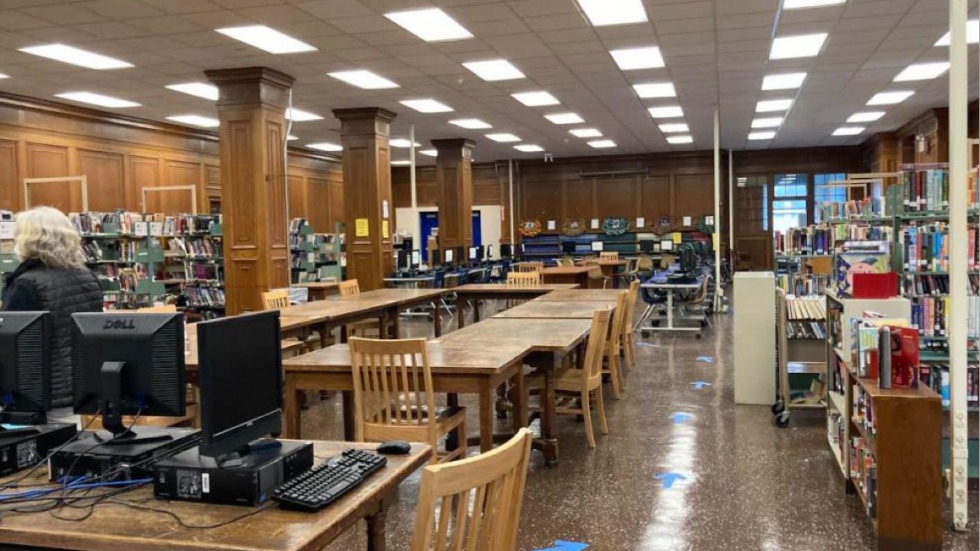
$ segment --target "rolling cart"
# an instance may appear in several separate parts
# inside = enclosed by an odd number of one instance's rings
[[[774,424],[780,428],[788,427],[791,419],[790,411],[794,409],[826,409],[825,385],[821,377],[826,369],[825,363],[810,361],[794,361],[790,359],[790,348],[787,328],[790,321],[788,311],[786,294],[781,288],[776,288],[776,338],[777,398],[771,409]],[[813,375],[809,389],[792,388],[790,375]]]

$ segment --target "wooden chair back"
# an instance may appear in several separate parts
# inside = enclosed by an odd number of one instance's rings
[[[530,455],[532,433],[523,427],[511,440],[493,450],[471,458],[425,468],[422,475],[421,490],[410,551],[517,551],[517,534]]]
[[[623,331],[623,325],[626,318],[628,307],[627,303],[629,294],[628,289],[617,294],[615,311],[613,313],[609,328],[609,332],[607,346],[611,352],[618,355]]]
[[[506,283],[509,285],[519,287],[526,287],[541,286],[541,272],[508,272]]]
[[[599,260],[619,260],[619,253],[615,251],[600,251],[599,256]]]
[[[397,438],[398,429],[428,427],[431,438],[426,440],[433,441],[436,430],[436,409],[431,375],[425,339],[390,339],[384,340],[356,338],[348,339],[353,370],[354,404],[357,441],[384,441]]]
[[[608,337],[612,316],[612,309],[606,308],[594,312],[589,338],[587,342],[582,371],[583,382],[588,385],[601,384],[603,358],[604,350]]]
[[[340,282],[338,286],[338,291],[340,296],[355,296],[360,294],[359,284],[357,279],[351,279]]]
[[[261,296],[264,310],[284,309],[290,305],[289,293],[287,289],[277,289],[261,293]]]
[[[652,256],[648,254],[641,254],[638,259],[637,268],[642,271],[652,271],[654,268],[654,264]]]
[[[623,329],[622,334],[625,340],[632,331],[632,327],[636,304],[638,297],[641,283],[636,280],[631,282],[627,291],[626,310],[624,317]],[[628,342],[627,339],[624,343]]]
[[[518,272],[541,272],[544,266],[542,262],[522,262],[518,264]]]
[[[159,305],[147,307],[138,308],[136,313],[176,313],[177,309],[175,305],[169,304],[165,305]]]
[[[566,267],[574,267],[575,263],[574,259],[570,256],[564,256],[559,262],[561,266]]]
[[[606,276],[603,274],[601,266],[597,262],[593,261],[587,261],[583,263],[583,266],[590,268],[587,273],[588,279],[599,280],[605,280]]]

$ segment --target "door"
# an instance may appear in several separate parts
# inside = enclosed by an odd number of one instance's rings
[[[472,213],[472,246],[478,247],[482,245],[481,212],[475,209]]]
[[[735,192],[735,270],[772,270],[773,258],[769,189],[770,191],[768,175],[738,176]]]

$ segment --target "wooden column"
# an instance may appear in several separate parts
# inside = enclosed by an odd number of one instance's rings
[[[438,152],[436,168],[436,182],[438,190],[439,226],[439,240],[441,248],[468,247],[473,243],[472,227],[472,211],[473,191],[471,166],[472,162],[472,152],[476,142],[468,139],[440,139],[430,141]]]
[[[380,108],[334,109],[334,114],[341,122],[341,137],[343,148],[343,160],[347,279],[357,279],[362,290],[380,289],[384,286],[383,279],[393,271],[392,241],[394,205],[392,200],[390,156],[390,124],[397,114]]]
[[[284,144],[286,139],[285,110],[293,77],[269,68],[253,67],[205,71],[206,77],[220,89],[217,106],[220,123],[219,137],[224,241],[226,308],[229,315],[262,309],[261,292],[289,286],[289,259],[286,212]]]

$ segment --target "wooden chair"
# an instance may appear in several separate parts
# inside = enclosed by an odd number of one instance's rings
[[[432,457],[437,463],[466,456],[465,408],[455,407],[437,410],[425,339],[384,340],[351,338],[349,344],[353,371],[354,405],[357,441],[382,442],[392,440],[402,440],[429,443],[433,448]],[[455,430],[460,447],[441,456],[438,453],[438,439]]]
[[[368,333],[381,337],[381,330],[380,321],[373,319],[367,319],[346,324],[347,330],[349,336],[369,336]],[[360,294],[359,284],[357,279],[351,279],[340,282],[338,288],[340,296],[356,296]]]
[[[511,286],[520,287],[532,287],[541,285],[541,272],[508,272],[506,283]]]
[[[544,266],[543,262],[522,262],[518,264],[518,272],[540,272],[543,270]]]
[[[599,260],[619,260],[619,253],[615,251],[600,251],[599,256]]]
[[[602,370],[603,375],[608,375],[611,381],[613,397],[617,400],[621,398],[622,390],[625,386],[620,359],[621,344],[623,325],[627,311],[628,290],[617,294],[616,305],[609,328],[609,334],[603,350],[603,360],[605,365]]]
[[[261,292],[261,296],[264,310],[270,310],[287,308],[290,304],[288,289],[276,289],[265,292]]]
[[[177,309],[175,305],[171,304],[166,304],[164,305],[158,305],[147,307],[138,308],[136,313],[176,313]]]
[[[609,282],[610,278],[604,275],[600,265],[593,261],[584,262],[583,265],[590,268],[587,275],[590,280],[598,281],[602,281],[602,288],[605,289]]]
[[[564,256],[559,260],[559,265],[565,267],[575,267],[575,262],[572,256]]]
[[[338,286],[338,291],[340,296],[355,296],[360,294],[359,284],[357,279],[351,279],[340,282]]]
[[[595,393],[595,405],[598,412],[601,433],[608,434],[608,428],[604,408],[602,389],[602,364],[603,352],[607,339],[611,317],[611,310],[605,309],[596,311],[594,315],[584,357],[583,367],[579,369],[567,369],[556,377],[555,390],[557,394],[571,395],[570,399],[564,401],[558,405],[556,410],[558,414],[567,414],[580,415],[584,417],[587,441],[590,448],[595,448],[595,443],[591,413],[592,407],[592,394]],[[544,391],[544,375],[532,373],[526,380],[527,391],[540,393]],[[580,406],[575,406],[575,398],[579,399]]]
[[[428,466],[423,471],[419,501],[410,551],[517,551],[517,536],[532,442],[531,432],[525,427],[506,443],[493,450],[475,457],[443,465]]]
[[[621,345],[624,362],[625,371],[633,369],[635,365],[635,336],[633,324],[636,304],[639,295],[640,285],[639,281],[635,280],[630,283],[627,293],[626,310],[622,327]]]

